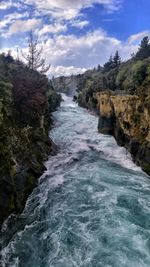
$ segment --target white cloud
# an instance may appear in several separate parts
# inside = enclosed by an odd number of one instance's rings
[[[12,4],[11,3],[10,1],[6,2],[5,1],[1,1],[0,4],[0,10],[4,10],[10,8]]]
[[[106,32],[101,29],[89,32],[84,35],[80,37],[72,34],[64,35],[63,34],[51,36],[46,40],[41,42],[38,47],[43,46],[43,56],[46,60],[46,63],[52,66],[49,72],[49,75],[53,75],[57,76],[64,75],[68,75],[77,73],[81,73],[88,69],[98,65],[98,64],[102,65],[109,59],[110,55],[115,53],[116,50],[118,50],[123,60],[128,59],[132,53],[137,51],[138,45],[133,44],[128,41],[131,37],[128,38],[126,42],[122,42],[116,38],[110,37]],[[22,51],[27,52],[26,48]],[[15,47],[12,52],[15,53]]]
[[[53,9],[55,10],[50,10],[46,12],[53,17],[53,18],[61,20],[65,19],[66,20],[70,20],[76,17],[78,17],[79,13],[78,9],[66,9],[68,10],[62,9]],[[45,14],[45,9],[44,12]]]
[[[127,40],[126,42],[122,42],[115,38],[108,36],[106,32],[100,30],[96,31],[90,32],[84,35],[80,38],[74,35],[69,35],[65,36],[61,35],[55,37],[47,40],[43,45],[44,47],[43,51],[47,62],[52,64],[52,68],[50,70],[49,75],[59,76],[64,75],[69,76],[67,75],[74,74],[83,73],[87,69],[92,68],[98,64],[102,65],[109,59],[110,55],[115,53],[116,50],[118,50],[123,60],[130,58],[131,54],[137,51],[139,45],[129,44]]]
[[[4,17],[2,21],[0,21],[0,31],[2,32],[6,31],[4,29],[9,25],[16,21],[16,20],[20,19],[27,18],[29,14],[27,13],[29,12],[19,13],[15,12],[10,14],[9,14],[5,16]]]
[[[73,1],[67,0],[61,0],[57,1],[45,0],[46,1],[40,0],[24,0],[25,3],[35,5],[40,9],[44,8],[45,9],[79,9],[91,6],[92,5],[95,3],[98,3],[103,5],[106,6],[110,7],[118,5],[118,0],[84,0],[75,0],[77,1],[71,0]]]
[[[26,32],[32,30],[38,26],[40,23],[41,25],[42,20],[40,19],[29,19],[27,20],[17,20],[13,23],[12,24],[9,28],[8,33],[5,34],[6,37],[10,36],[17,33]]]
[[[72,65],[78,67],[88,68],[98,64],[99,63],[103,64],[109,57],[111,53],[120,48],[121,42],[114,38],[107,36],[107,33],[102,30],[98,30],[96,31],[90,32],[80,37],[73,35],[61,35],[50,38],[43,44],[44,48],[45,57],[55,66],[60,65],[68,66]]]
[[[18,12],[11,13],[5,16],[4,19],[4,20],[7,19],[9,21],[16,20],[22,18],[28,17],[29,15],[29,14],[27,11],[23,13],[16,13]]]
[[[108,35],[104,30],[100,29],[88,32],[83,35],[77,36],[74,34],[68,34],[67,29],[71,26],[82,29],[90,23],[82,13],[84,8],[91,7],[96,3],[102,5],[107,12],[113,12],[119,9],[122,1],[118,0],[60,0],[56,1],[50,0],[13,0],[11,1],[2,1],[0,4],[0,9],[6,9],[11,6],[20,7],[22,2],[22,8],[27,4],[32,5],[33,9],[29,8],[33,18],[29,20],[29,16],[28,12],[15,12],[3,17],[3,19],[0,24],[0,28],[1,36],[9,37],[15,34],[29,31],[34,29],[39,38],[40,45],[43,45],[43,55],[48,63],[53,64],[48,74],[57,76],[62,75],[67,75],[84,72],[86,69],[91,68],[99,64],[103,65],[109,58],[110,54],[114,54],[117,49],[123,59],[129,58],[132,53],[138,49],[137,43],[145,36],[150,35],[150,31],[145,31],[132,35],[124,42],[123,42],[118,39]],[[52,24],[44,24],[44,15],[49,14],[49,20]],[[15,55],[16,48],[12,48],[12,53]],[[109,21],[112,19],[104,19],[104,21]],[[23,42],[21,46],[25,46]],[[22,50],[26,52],[26,48]]]
[[[129,44],[131,44],[141,41],[142,38],[146,36],[150,36],[150,31],[146,30],[148,31],[144,31],[136,34],[131,35],[128,39]]]
[[[18,2],[18,0],[8,0],[6,1],[1,1],[0,4],[0,10],[6,10],[11,8],[12,7],[21,8],[22,10],[22,6],[21,2]]]
[[[87,26],[89,25],[89,21],[86,20],[82,21],[79,20],[75,21],[70,25],[77,28],[82,29]]]
[[[56,66],[51,66],[51,67],[48,72],[47,75],[56,77],[63,76],[69,76],[73,74],[80,74],[85,72],[87,70],[84,68],[77,68],[73,66],[66,67],[64,66],[60,66],[54,67]]]
[[[25,0],[22,2],[31,5],[33,5],[36,9],[41,11],[45,14],[50,14],[52,17],[62,19],[70,20],[76,18],[81,13],[82,9],[89,7],[91,7],[95,4],[99,4],[103,6],[107,11],[112,12],[113,12],[119,9],[121,4],[123,0],[76,0],[62,0],[56,1],[48,0],[42,1],[44,0]]]
[[[67,25],[63,25],[59,23],[55,23],[52,25],[53,24],[49,25],[44,25],[41,29],[36,31],[37,35],[40,37],[46,34],[51,33],[55,34],[56,33],[65,32],[67,29]]]
[[[67,27],[71,25],[77,28],[82,29],[88,25],[89,21],[85,20],[81,20],[82,12],[83,8],[91,7],[96,3],[101,5],[108,11],[114,11],[118,9],[122,0],[75,0],[60,0],[56,1],[48,0],[10,0],[6,1],[1,1],[0,8],[5,9],[12,7],[18,8],[19,11],[20,7],[22,9],[30,10],[32,14],[32,19],[27,20],[28,16],[23,16],[23,13],[12,13],[4,17],[1,23],[0,27],[0,31],[3,37],[9,37],[14,34],[28,31],[32,29],[36,29],[36,34],[37,32],[39,37],[45,36],[44,37],[50,33],[54,34],[67,31]],[[44,15],[48,14],[51,20],[52,25],[44,25],[39,31],[39,27],[40,22],[44,21]],[[28,7],[25,5],[31,5]]]

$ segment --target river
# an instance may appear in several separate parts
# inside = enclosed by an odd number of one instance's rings
[[[100,134],[97,131],[98,118],[90,113],[86,110],[79,107],[68,98],[64,96],[65,100],[60,108],[54,114],[55,126],[49,135],[59,147],[59,151],[56,156],[50,157],[46,163],[47,170],[39,180],[38,186],[29,197],[25,208],[22,214],[18,216],[12,215],[3,225],[0,243],[1,248],[0,257],[0,266],[5,267],[150,267],[150,180],[148,176],[141,171],[141,169],[134,164],[129,153],[123,148],[118,146],[113,137]]]

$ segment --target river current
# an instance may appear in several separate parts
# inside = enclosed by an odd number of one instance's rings
[[[12,215],[7,219],[3,225],[0,241],[1,250],[0,255],[0,266],[3,267],[150,267],[150,178],[140,170],[133,162],[130,155],[125,148],[119,147],[113,137],[100,134],[97,131],[98,118],[79,107],[68,97],[64,97],[64,101],[59,109],[54,114],[55,128],[50,132],[50,136],[59,147],[58,155],[49,157],[49,159],[46,163],[47,170],[39,180],[38,186],[29,197],[23,213],[18,216]]]

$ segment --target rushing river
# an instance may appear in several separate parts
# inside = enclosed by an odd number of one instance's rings
[[[55,157],[50,157],[46,164],[47,170],[40,179],[37,187],[29,198],[23,213],[17,218],[12,215],[3,225],[3,231],[0,242],[1,249],[0,266],[5,267],[123,267],[150,267],[150,178],[145,174],[132,162],[131,157],[124,148],[119,147],[116,143],[113,137],[98,134],[97,129],[98,119],[86,111],[70,101],[70,98],[65,97],[65,100],[57,112],[53,113],[56,124],[53,130],[50,134],[52,138],[59,147],[59,153]]]

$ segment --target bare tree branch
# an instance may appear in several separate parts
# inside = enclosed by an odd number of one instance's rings
[[[50,66],[51,65],[46,66],[45,63],[45,59],[42,58],[43,47],[39,48],[37,47],[38,45],[38,39],[34,39],[33,32],[31,31],[29,35],[28,44],[28,54],[24,53],[21,50],[21,53],[23,57],[27,62],[28,67],[33,70],[37,70],[41,72],[43,74],[47,72],[49,70]]]

